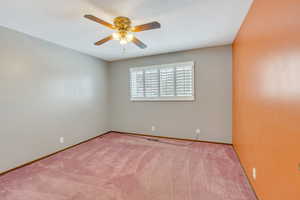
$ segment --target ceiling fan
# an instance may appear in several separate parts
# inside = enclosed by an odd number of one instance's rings
[[[111,24],[103,20],[92,15],[85,15],[84,17],[95,22],[105,26],[111,29],[116,30],[113,34],[95,43],[95,45],[99,46],[108,41],[113,40],[119,40],[121,45],[124,45],[128,43],[128,42],[132,42],[139,47],[143,49],[147,47],[144,43],[135,37],[132,33],[133,32],[139,32],[153,29],[157,29],[161,27],[160,23],[156,22],[156,21],[145,24],[132,27],[131,25],[131,21],[129,18],[121,16],[115,18],[113,24]]]

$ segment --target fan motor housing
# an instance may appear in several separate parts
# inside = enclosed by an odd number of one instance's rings
[[[128,17],[118,16],[120,17],[116,17],[114,20],[114,25],[118,31],[130,31],[131,27],[131,21]]]

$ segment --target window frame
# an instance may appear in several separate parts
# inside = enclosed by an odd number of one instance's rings
[[[154,65],[149,66],[135,67],[129,68],[129,93],[130,101],[195,101],[195,65],[194,61],[189,61],[185,62],[181,62],[164,64]],[[176,67],[185,66],[189,64],[192,68],[192,96],[173,96],[145,97],[132,97],[132,79],[131,81],[132,75],[130,74],[134,71],[139,71],[143,70],[143,76],[145,77],[145,70],[150,69],[157,69],[168,68],[172,67],[176,69]],[[160,70],[159,73],[159,78],[158,76],[159,82],[159,96],[160,94]],[[174,84],[174,87],[176,91],[176,84]],[[144,95],[145,93],[145,86],[144,88]],[[145,79],[143,81],[145,85]],[[176,74],[173,75],[176,76]]]

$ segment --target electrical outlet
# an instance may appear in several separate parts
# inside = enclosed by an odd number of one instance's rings
[[[199,128],[197,129],[196,129],[195,133],[196,131],[196,138],[195,139],[199,140],[200,136],[200,132],[201,132]]]
[[[155,131],[156,129],[155,125],[154,127],[153,125],[151,128],[152,131]]]
[[[60,137],[60,139],[59,140],[61,144],[64,143],[64,137]]]
[[[255,181],[257,176],[256,173],[256,168],[253,168],[252,171],[252,176]]]

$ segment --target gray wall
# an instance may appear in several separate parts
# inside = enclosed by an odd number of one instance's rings
[[[232,105],[232,51],[231,46],[221,46],[223,47],[208,48],[182,52],[132,59],[110,63],[108,68],[109,74],[109,117],[110,129],[117,131],[143,133],[164,136],[183,138],[195,139],[195,131],[198,127],[201,131],[199,139],[209,141],[232,143],[231,109]],[[193,102],[131,102],[129,96],[129,68],[150,65],[176,62],[191,61],[195,61],[195,86],[196,100]],[[152,125],[156,127],[156,131],[151,130]]]
[[[200,140],[213,141],[231,143],[231,46],[226,46],[160,55],[107,63],[98,59],[4,28],[0,26],[0,147],[0,172],[10,169],[43,156],[80,142],[110,130],[141,133],[182,138],[195,138],[195,129],[201,128]],[[196,101],[190,102],[130,102],[129,97],[129,68],[164,63],[181,62],[195,60],[195,77]],[[60,137],[64,137],[65,141],[62,145],[59,141]],[[156,126],[156,131],[151,131],[151,126]]]
[[[80,142],[104,132],[108,131],[107,116],[107,63],[97,59],[26,35],[0,27],[0,124],[0,172],[9,169],[64,148],[73,144]],[[65,143],[61,144],[59,141],[60,136],[65,138]]]

